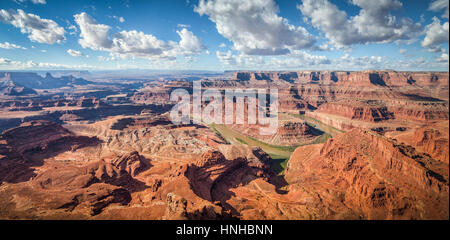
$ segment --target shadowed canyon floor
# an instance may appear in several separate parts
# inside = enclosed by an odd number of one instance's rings
[[[212,79],[201,75],[203,89],[260,89],[277,88],[279,94],[278,127],[276,133],[270,136],[259,134],[260,125],[238,124],[172,124],[168,113],[176,102],[170,100],[170,93],[179,87],[192,92],[193,82],[172,76],[128,81],[124,84],[113,79],[86,79],[70,76],[57,78],[29,73],[0,73],[0,219],[303,219],[449,219],[449,74],[442,72],[365,71],[361,72],[302,71],[298,72],[237,72]]]

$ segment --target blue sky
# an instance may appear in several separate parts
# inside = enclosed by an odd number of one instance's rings
[[[247,1],[233,0],[167,0],[163,1],[125,0],[71,1],[49,0],[0,0],[0,69],[7,70],[32,69],[156,69],[229,70],[243,69],[260,70],[363,70],[367,69],[426,70],[448,71],[448,0],[419,1],[393,0],[300,0],[294,1],[252,0]]]

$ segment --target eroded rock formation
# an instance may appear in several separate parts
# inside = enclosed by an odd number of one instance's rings
[[[307,191],[316,193],[317,197],[324,206],[329,209],[327,218],[333,218],[333,214],[341,214],[345,212],[345,216],[334,216],[338,218],[342,217],[372,219],[448,219],[449,215],[448,206],[448,164],[443,163],[418,152],[413,148],[382,137],[372,132],[355,129],[336,138],[328,140],[325,144],[298,148],[291,157],[286,173],[286,178],[292,188],[299,187]]]

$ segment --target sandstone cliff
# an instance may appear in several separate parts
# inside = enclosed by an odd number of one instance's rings
[[[335,84],[340,85],[363,86],[371,86],[375,85],[380,86],[405,86],[409,85],[430,86],[449,86],[449,77],[448,73],[440,72],[408,72],[386,71],[370,71],[356,72],[330,71],[310,71],[288,72],[247,72],[243,71],[234,73],[232,79],[239,81],[250,81],[252,82],[259,81],[301,83],[315,83],[325,85]]]
[[[448,205],[449,201],[448,194],[448,164],[440,162],[418,152],[414,148],[400,144],[371,132],[356,129],[328,141],[322,145],[302,147],[298,148],[291,157],[286,172],[286,178],[293,189],[297,187],[316,194],[321,203],[330,210],[326,218],[333,218],[334,213],[344,213],[349,218],[380,219],[448,219],[449,215]]]

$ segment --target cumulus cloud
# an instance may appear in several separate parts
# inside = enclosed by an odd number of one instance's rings
[[[339,59],[333,60],[333,64],[341,66],[346,69],[383,69],[387,67],[388,66],[384,60],[385,60],[383,57],[379,56],[371,56],[353,57],[348,54],[346,54]]]
[[[78,25],[81,31],[80,35],[79,44],[84,48],[90,48],[94,50],[101,50],[111,48],[112,42],[109,38],[109,34],[110,26],[104,25],[105,24],[100,24],[94,19],[90,16],[84,12],[83,13],[74,15],[75,21]]]
[[[205,49],[200,39],[185,28],[177,32],[181,39],[179,43],[172,41],[163,41],[158,39],[153,35],[134,30],[130,31],[122,31],[115,34],[110,38],[109,34],[111,27],[107,25],[101,24],[84,12],[80,14],[74,15],[75,21],[78,25],[80,29],[80,37],[79,42],[82,47],[97,50],[108,51],[113,57],[128,58],[140,58],[151,59],[155,58],[174,59],[179,55],[190,55],[199,54]]]
[[[80,51],[72,50],[74,49],[69,49],[68,48],[67,53],[72,56],[77,57],[83,56],[83,55]]]
[[[381,43],[386,43],[401,40],[409,40],[416,37],[420,34],[421,28],[420,23],[414,23],[411,19],[393,16],[390,11],[401,9],[402,3],[396,0],[382,0],[378,1],[368,0],[352,0],[351,3],[361,8],[359,14],[349,18],[345,11],[339,10],[337,6],[331,3],[327,0],[305,0],[297,7],[313,26],[324,32],[326,37],[335,45],[339,47],[348,46],[354,44]]]
[[[329,43],[325,43],[323,44],[322,44],[316,47],[316,50],[321,51],[333,51],[335,48],[331,45]]]
[[[184,27],[181,31],[177,31],[178,36],[179,35],[181,39],[179,43],[179,46],[182,51],[183,55],[191,55],[200,54],[203,50],[207,49],[205,47],[199,38],[185,28]]]
[[[437,12],[444,10],[444,12],[442,15],[443,18],[449,18],[449,1],[447,0],[436,0],[432,2],[429,7],[429,10]]]
[[[313,55],[301,50],[296,50],[284,58],[271,58],[270,61],[270,65],[274,66],[278,66],[283,69],[284,68],[289,68],[293,69],[298,68],[307,68],[328,65],[332,62],[325,56],[317,55]]]
[[[225,52],[216,51],[216,55],[219,61],[223,64],[227,66],[232,66],[236,65],[236,56],[232,54],[232,51],[230,50],[225,53]]]
[[[165,57],[165,55],[170,55],[169,51],[173,50],[176,44],[175,42],[165,42],[156,38],[155,36],[147,34],[138,31],[132,30],[134,31],[122,31],[114,35],[111,48],[108,50],[113,53],[123,57],[138,57],[142,58],[159,56],[160,57]]]
[[[442,24],[441,24],[440,20],[436,17],[433,17],[433,22],[425,27],[425,32],[426,34],[424,39],[421,43],[422,46],[429,49],[431,51],[438,52],[442,51],[441,47],[441,44],[450,42],[449,41],[449,23],[448,21]]]
[[[18,11],[12,10],[5,11],[3,8],[0,12],[0,21],[13,25],[15,27],[20,29],[22,33],[27,34],[29,39],[36,42],[50,44],[59,43],[65,40],[65,30],[52,20],[47,19],[43,19],[36,15],[29,13],[24,12],[24,11],[20,9],[16,10]]]
[[[27,48],[11,43],[7,42],[3,42],[5,43],[0,43],[0,48],[7,49],[21,49],[26,50]]]
[[[293,49],[304,49],[311,48],[316,40],[302,27],[297,27],[288,23],[288,20],[277,15],[279,10],[273,0],[250,0],[246,1],[236,0],[200,0],[194,10],[202,16],[207,15],[211,21],[215,23],[218,32],[223,36],[233,42],[234,49],[248,55],[279,55],[288,54]]]

